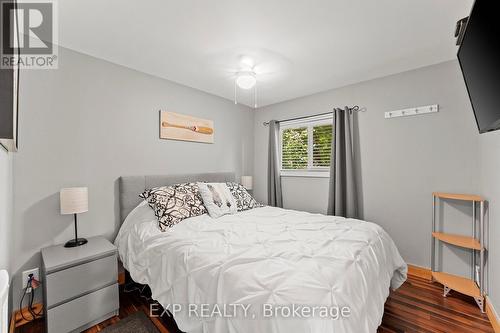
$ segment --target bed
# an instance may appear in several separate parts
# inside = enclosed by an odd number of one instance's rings
[[[407,267],[390,236],[377,224],[364,221],[271,207],[261,207],[214,219],[204,215],[187,219],[163,233],[159,229],[153,211],[137,195],[147,188],[191,181],[225,182],[235,180],[232,172],[194,175],[120,177],[120,213],[123,223],[115,241],[123,264],[133,280],[150,287],[153,298],[172,313],[177,324],[182,331],[191,332],[243,333],[248,332],[375,332],[381,323],[385,302],[391,289],[397,289],[406,279]]]

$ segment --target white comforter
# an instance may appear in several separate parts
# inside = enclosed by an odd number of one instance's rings
[[[150,286],[153,298],[170,311],[175,310],[174,317],[180,329],[187,332],[235,333],[272,332],[322,333],[327,332],[376,332],[383,316],[384,304],[390,288],[397,289],[406,279],[407,267],[390,236],[377,224],[362,221],[269,207],[259,208],[215,219],[205,215],[188,219],[165,232],[160,232],[151,209],[143,202],[126,219],[115,242],[124,265],[135,281]]]

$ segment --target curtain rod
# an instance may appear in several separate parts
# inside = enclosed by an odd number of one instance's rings
[[[278,123],[286,121],[290,121],[304,119],[319,116],[331,114],[334,112],[332,111],[328,112],[326,112],[318,114],[311,115],[298,117],[280,120],[277,121]],[[365,110],[365,108],[358,108],[360,107],[356,105],[351,108],[347,108],[350,110],[348,111],[359,112],[364,112]],[[265,126],[269,125],[270,121],[266,121],[268,122],[263,122],[264,127]]]

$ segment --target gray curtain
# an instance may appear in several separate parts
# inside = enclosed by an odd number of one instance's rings
[[[346,106],[344,110],[338,108],[334,109],[334,119],[333,134],[330,172],[329,195],[327,214],[332,215],[354,218],[358,218],[358,204],[354,158],[352,128],[354,113]]]
[[[268,205],[278,207],[283,207],[282,193],[281,188],[280,168],[279,161],[279,142],[278,144],[279,136],[279,123],[275,120],[271,120],[269,123],[269,131],[268,174]]]

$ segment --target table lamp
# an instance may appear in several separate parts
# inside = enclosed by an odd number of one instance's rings
[[[65,188],[61,189],[60,194],[60,210],[62,215],[70,214],[74,214],[75,238],[67,242],[64,246],[67,247],[75,247],[83,245],[87,243],[87,239],[83,238],[78,238],[77,231],[77,214],[89,211],[88,210],[88,187],[74,187],[72,188]]]

